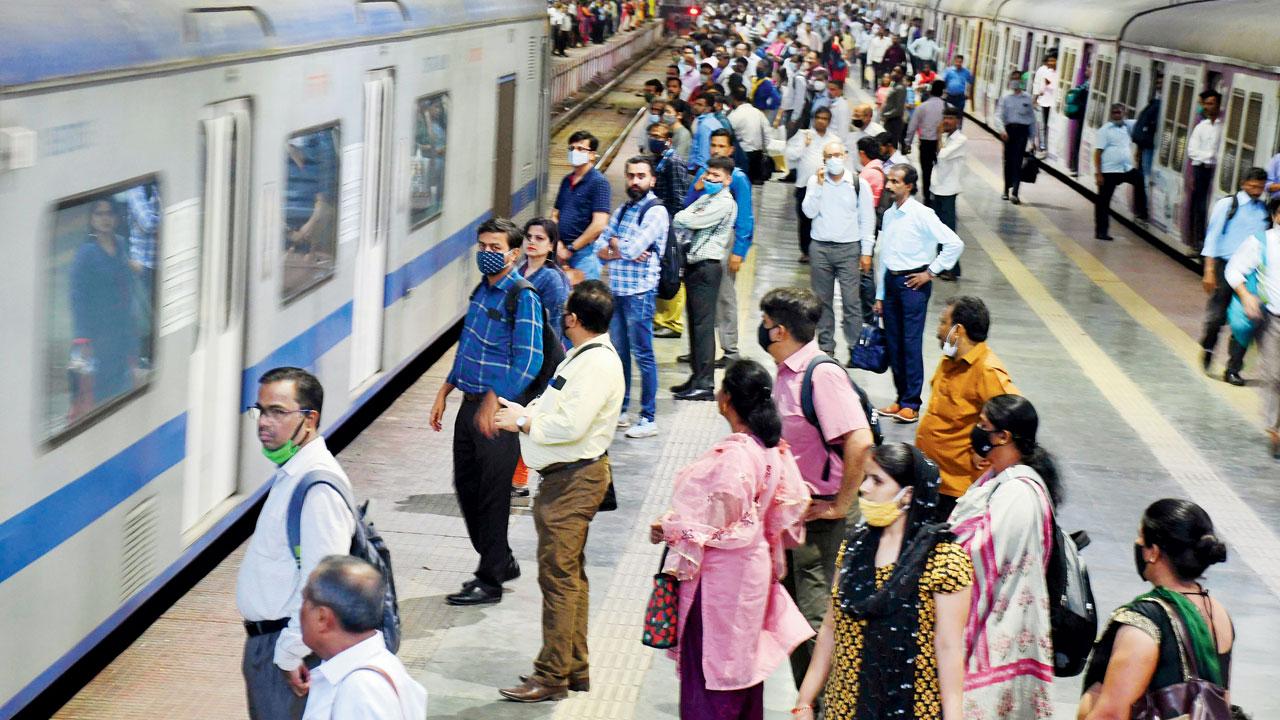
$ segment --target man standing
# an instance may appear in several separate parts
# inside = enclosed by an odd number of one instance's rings
[[[1059,76],[1057,69],[1057,54],[1051,52],[1045,57],[1044,62],[1036,71],[1034,75],[1032,91],[1034,100],[1040,114],[1041,128],[1041,135],[1039,139],[1039,149],[1041,153],[1047,152],[1048,140],[1048,129],[1050,113],[1056,101],[1058,92]]]
[[[938,133],[943,117],[943,110],[947,106],[942,97],[946,84],[940,80],[934,80],[930,86],[930,98],[914,110],[908,126],[905,144],[909,155],[912,139],[919,135],[919,155],[922,171],[922,197],[926,205],[931,205],[931,180],[938,152]]]
[[[569,137],[569,164],[574,168],[560,183],[551,217],[558,223],[562,241],[558,251],[559,260],[582,272],[587,279],[599,279],[601,266],[590,246],[607,224],[610,208],[611,190],[608,180],[595,168],[599,140],[587,130],[578,130]]]
[[[939,319],[936,334],[943,356],[932,378],[929,406],[923,415],[916,436],[915,445],[937,463],[941,479],[940,496],[936,516],[937,521],[945,523],[959,498],[986,468],[987,463],[973,452],[970,437],[986,402],[995,396],[1018,393],[1005,367],[986,343],[990,325],[990,314],[982,300],[971,295],[949,299]]]
[[[1140,160],[1140,167],[1144,180],[1149,177],[1151,171],[1155,147],[1155,141],[1158,130],[1160,110],[1160,98],[1157,92],[1139,114],[1132,129],[1132,139],[1138,149]],[[1159,87],[1158,76],[1155,87]]]
[[[822,149],[829,141],[840,139],[837,133],[828,131],[831,118],[830,108],[823,108],[814,115],[812,128],[798,132],[788,141],[785,151],[785,157],[788,167],[796,167],[795,208],[797,219],[797,232],[801,252],[799,263],[808,263],[811,239],[811,221],[802,208],[809,179],[823,164]]]
[[[943,271],[952,268],[965,247],[956,233],[940,222],[934,212],[913,199],[918,179],[917,171],[910,164],[894,165],[888,174],[887,188],[895,197],[895,205],[885,212],[879,241],[881,261],[877,286],[877,308],[884,320],[886,347],[893,373],[897,397],[895,402],[881,410],[882,414],[895,417],[900,423],[915,423],[918,419],[923,381],[922,337],[933,279]]]
[[[852,111],[852,124],[853,128],[849,133],[846,148],[856,148],[861,138],[869,136],[874,138],[885,132],[884,127],[873,119],[874,111],[874,106],[869,103],[864,103],[854,107]]]
[[[901,66],[894,66],[890,74],[890,89],[881,108],[881,120],[887,131],[893,137],[896,146],[902,142],[906,127],[906,88],[903,82],[903,72]]]
[[[957,231],[957,216],[956,205],[957,197],[963,186],[965,174],[965,163],[967,156],[967,138],[959,129],[961,112],[953,106],[947,106],[944,110],[939,137],[939,147],[933,187],[933,208],[939,219],[953,231]],[[953,280],[961,276],[961,264],[958,258],[953,268],[939,273],[939,279]]]
[[[1266,170],[1255,167],[1246,171],[1241,180],[1239,192],[1232,196],[1222,198],[1215,203],[1203,245],[1204,266],[1202,283],[1208,298],[1202,342],[1202,368],[1208,372],[1222,326],[1227,323],[1227,312],[1233,292],[1224,275],[1227,264],[1246,239],[1266,231],[1270,225],[1270,219],[1263,202],[1266,183]],[[1236,341],[1234,334],[1229,332],[1228,360],[1223,378],[1229,384],[1241,386],[1246,383],[1240,374],[1246,349]]]
[[[669,218],[685,207],[684,198],[688,191],[689,177],[687,167],[674,148],[671,138],[670,126],[664,122],[649,127],[649,151],[658,158],[654,191],[667,210]],[[657,299],[654,320],[654,338],[679,338],[684,331],[683,318],[685,299],[685,290],[682,283],[676,295],[669,300]]]
[[[687,381],[671,388],[676,399],[706,401],[714,400],[714,365],[716,309],[722,273],[722,263],[732,238],[737,208],[728,187],[734,168],[732,160],[724,157],[713,157],[707,161],[706,174],[701,180],[705,194],[675,216],[673,222],[676,230],[690,232],[693,238],[686,244],[684,277],[688,301],[690,348],[692,374]]]
[[[811,286],[822,307],[817,329],[819,348],[828,355],[835,355],[834,292],[838,280],[842,299],[841,325],[848,345],[851,349],[856,345],[861,327],[862,314],[860,308],[859,271],[870,271],[875,237],[875,203],[873,189],[847,167],[847,152],[841,142],[832,140],[823,149],[824,166],[809,180],[802,209],[812,221]]]
[[[886,171],[896,165],[909,163],[907,159],[899,150],[899,139],[889,132],[883,132],[877,139],[880,146],[880,155],[883,161],[883,167]]]
[[[765,156],[764,150],[769,138],[769,121],[763,112],[748,101],[746,88],[740,85],[734,87],[730,94],[730,100],[733,108],[727,117],[737,142],[747,159],[747,175],[752,184],[762,185],[766,179],[762,167]]]
[[[1021,168],[1029,145],[1036,136],[1036,114],[1030,98],[1022,90],[1022,82],[1014,78],[1009,84],[1010,93],[1000,99],[995,115],[995,128],[1004,144],[1003,160],[1004,188],[1002,199],[1010,201],[1014,204],[1020,204],[1019,191],[1021,179]]]
[[[1095,179],[1098,189],[1095,201],[1095,239],[1109,241],[1109,208],[1114,191],[1119,185],[1127,183],[1134,187],[1134,210],[1136,218],[1141,222],[1146,222],[1148,213],[1147,197],[1143,176],[1134,163],[1131,148],[1131,129],[1134,123],[1125,119],[1125,105],[1115,102],[1110,109],[1110,121],[1096,132],[1094,157]]]
[[[831,118],[829,127],[833,129],[842,142],[850,130],[852,115],[852,107],[844,94],[844,83],[830,80],[826,84],[828,96],[830,99],[829,106],[831,110]]]
[[[427,693],[424,687],[410,676],[403,664],[387,647],[381,632],[385,581],[374,565],[357,557],[336,554],[326,557],[318,563],[302,591],[303,600],[300,613],[302,641],[324,661],[313,671],[303,720],[329,720],[333,718],[355,718],[385,720],[427,717]]]
[[[542,646],[530,675],[521,677],[522,684],[499,692],[508,699],[524,703],[563,699],[569,690],[589,692],[588,637],[589,593],[584,552],[590,523],[606,496],[612,477],[607,453],[624,399],[624,370],[608,334],[615,305],[606,287],[598,281],[585,281],[574,288],[565,306],[564,329],[574,348],[556,369],[555,378],[544,393],[525,407],[504,399],[495,421],[499,427],[518,434],[521,454],[542,478],[533,514],[537,536],[538,580],[542,595]]]
[[[1216,169],[1222,134],[1222,120],[1220,111],[1221,94],[1214,90],[1207,90],[1199,94],[1203,118],[1192,130],[1186,149],[1186,154],[1191,163],[1192,173],[1188,216],[1190,245],[1197,249],[1202,246],[1206,231],[1206,213]]]
[[[878,86],[879,78],[887,72],[884,60],[886,52],[893,42],[883,26],[877,26],[875,34],[871,39],[868,51],[868,61],[874,69],[874,76],[872,80],[872,87]]]
[[[812,424],[805,415],[801,400],[804,378],[810,365],[823,356],[813,335],[820,308],[818,298],[803,288],[783,287],[770,290],[761,300],[762,321],[758,331],[760,344],[777,363],[777,376],[772,397],[782,418],[782,435],[794,454],[803,479],[813,490],[813,500],[806,517],[805,544],[787,552],[788,571],[783,582],[813,628],[820,627],[830,599],[836,557],[845,534],[846,521],[862,481],[864,462],[874,440],[858,396],[846,372],[836,363],[817,364],[812,375],[812,395],[817,424]],[[813,653],[813,640],[800,645],[790,657],[796,687],[801,685]]]
[[[499,398],[520,398],[540,371],[544,360],[543,335],[544,311],[535,289],[516,270],[524,233],[508,219],[496,218],[483,222],[478,229],[476,262],[484,277],[471,297],[453,366],[436,397],[429,420],[434,431],[441,432],[447,397],[456,386],[465,395],[455,419],[452,449],[455,491],[473,548],[481,556],[473,579],[464,583],[462,590],[445,598],[450,605],[475,605],[501,602],[503,582],[519,577],[519,568],[507,542],[511,479],[519,458],[519,444],[513,433],[500,431],[494,421]],[[515,317],[508,312],[507,295],[516,292]]]
[[[710,156],[710,139],[712,132],[724,128],[714,114],[715,94],[711,92],[710,96],[702,95],[692,102],[692,108],[695,115],[694,127],[692,132],[693,136],[688,163],[690,169],[695,170],[704,166]]]
[[[912,59],[912,67],[918,70],[926,65],[933,67],[937,66],[937,59],[940,48],[935,40],[935,31],[931,29],[926,31],[923,36],[917,38],[909,44],[908,49]]]
[[[255,420],[263,454],[277,467],[238,574],[235,599],[247,633],[242,666],[251,720],[296,720],[302,717],[316,659],[303,640],[300,616],[302,582],[325,556],[348,553],[355,530],[354,520],[344,500],[335,489],[323,485],[306,494],[301,513],[301,549],[299,562],[289,547],[286,527],[289,505],[297,485],[309,472],[323,471],[350,487],[349,481],[318,431],[323,403],[323,387],[313,375],[296,367],[280,367],[269,371],[260,378],[257,403],[249,409]],[[503,485],[511,480],[509,471]]]
[[[620,357],[625,384],[619,428],[631,425],[627,410],[630,401],[631,357],[635,356],[641,374],[641,409],[638,421],[627,429],[626,436],[630,438],[652,437],[658,433],[655,421],[658,371],[653,348],[653,323],[661,257],[666,247],[670,217],[661,201],[653,192],[655,177],[654,162],[649,155],[630,158],[625,167],[628,201],[614,212],[606,229],[596,243],[596,251],[608,269],[609,284],[613,294],[612,322],[609,328],[610,338]]]
[[[958,54],[953,57],[952,65],[943,73],[942,78],[946,86],[946,99],[949,104],[963,112],[971,95],[974,78],[971,72],[963,66],[964,56]]]

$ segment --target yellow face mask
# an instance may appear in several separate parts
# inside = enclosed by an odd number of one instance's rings
[[[860,496],[858,500],[861,513],[864,520],[870,527],[887,527],[897,520],[904,510],[897,503],[908,488],[903,488],[888,502],[876,502],[868,500],[864,497]]]

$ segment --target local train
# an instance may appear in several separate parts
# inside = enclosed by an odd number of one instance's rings
[[[493,215],[525,219],[538,210],[547,182],[547,15],[543,0],[250,0],[250,4],[122,0],[116,3],[46,0],[8,4],[0,17],[0,365],[0,647],[0,718],[12,717],[260,500],[274,469],[261,454],[246,407],[255,401],[259,375],[277,365],[313,369],[327,389],[321,429],[337,428],[410,361],[460,320],[479,275],[471,256],[476,225]]]
[[[1158,97],[1160,103],[1158,130],[1148,180],[1151,234],[1176,252],[1193,255],[1200,239],[1187,237],[1190,177],[1186,146],[1192,128],[1198,120],[1198,94],[1212,88],[1222,93],[1223,133],[1211,200],[1236,192],[1240,176],[1251,166],[1264,166],[1280,146],[1280,45],[1275,39],[1280,29],[1274,2],[1257,0],[1073,0],[1064,3],[1039,0],[892,0],[882,5],[900,17],[923,17],[925,28],[935,28],[945,61],[960,53],[976,78],[972,102],[966,110],[983,122],[990,120],[1009,80],[1035,70],[1049,51],[1057,54],[1060,80],[1057,102],[1050,115],[1046,163],[1063,172],[1081,176],[1081,185],[1093,190],[1093,139],[1098,127],[1107,122],[1110,103],[1123,103],[1130,119]],[[1087,79],[1091,80],[1084,119],[1067,119],[1063,105],[1068,91]],[[1133,218],[1127,192],[1118,192],[1112,207],[1125,217]]]

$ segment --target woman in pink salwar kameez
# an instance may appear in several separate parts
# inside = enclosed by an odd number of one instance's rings
[[[680,578],[677,661],[680,680],[681,717],[690,720],[759,720],[763,718],[763,680],[788,659],[792,650],[815,633],[778,581],[785,574],[785,549],[803,543],[803,517],[811,499],[790,451],[780,443],[781,422],[771,398],[772,379],[762,365],[745,359],[730,366],[717,397],[719,409],[734,431],[676,476],[670,510],[652,525],[652,542],[666,542],[670,549],[664,570]]]

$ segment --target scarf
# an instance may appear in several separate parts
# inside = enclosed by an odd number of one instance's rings
[[[1195,664],[1201,678],[1221,687],[1224,685],[1216,643],[1206,621],[1194,604],[1181,594],[1162,587],[1156,587],[1151,591],[1136,598],[1134,603],[1159,599],[1175,608],[1190,637],[1190,643],[1195,656]],[[1171,623],[1177,623],[1177,618],[1170,618]]]

